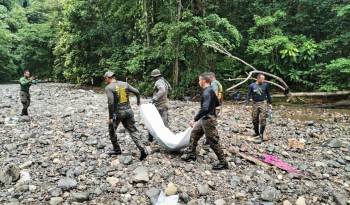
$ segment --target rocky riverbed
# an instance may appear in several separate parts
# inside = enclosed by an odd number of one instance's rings
[[[152,204],[161,190],[169,195],[178,194],[180,198],[179,204],[213,204],[217,205],[230,204],[264,205],[281,204],[285,205],[292,204],[302,205],[307,204],[333,204],[344,205],[349,204],[350,182],[350,110],[332,110],[297,108],[275,105],[272,120],[267,128],[270,140],[260,145],[256,145],[248,140],[251,133],[250,114],[242,109],[242,105],[226,104],[218,121],[221,140],[231,169],[223,171],[211,171],[211,165],[217,159],[211,150],[201,142],[198,148],[199,156],[197,162],[187,163],[180,160],[181,153],[168,153],[155,143],[149,144],[150,155],[143,163],[138,160],[139,153],[126,132],[120,126],[118,134],[124,155],[109,157],[106,153],[111,147],[108,136],[106,99],[105,94],[87,90],[76,89],[66,84],[41,84],[31,87],[32,103],[29,109],[29,117],[19,117],[21,105],[18,98],[19,85],[0,85],[0,204],[115,204]],[[275,155],[306,173],[303,177],[288,173],[277,168],[268,168],[254,164],[238,156],[233,152],[238,149],[245,154],[257,155],[268,153]],[[171,128],[174,132],[183,131],[198,108],[198,103],[173,101],[170,108]],[[142,124],[137,106],[133,106],[138,126],[147,142],[147,133]],[[296,148],[288,143],[292,138],[301,145]]]

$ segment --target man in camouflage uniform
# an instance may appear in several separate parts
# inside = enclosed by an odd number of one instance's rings
[[[247,106],[251,97],[253,99],[252,116],[252,120],[254,128],[254,135],[255,137],[260,136],[260,140],[259,143],[262,143],[264,139],[264,133],[266,126],[266,119],[268,116],[268,109],[272,109],[272,104],[271,106],[272,100],[269,91],[269,87],[268,83],[265,82],[265,77],[264,75],[260,73],[257,77],[257,81],[253,83],[248,86],[248,93],[246,103]]]
[[[152,76],[155,82],[153,96],[151,102],[153,104],[154,104],[162,118],[165,125],[167,128],[169,125],[169,116],[168,112],[169,108],[169,104],[168,95],[172,88],[170,84],[167,80],[162,77],[160,70],[156,69],[154,69],[151,73],[151,78]],[[153,137],[149,134],[149,141],[153,141]]]
[[[22,117],[24,115],[28,115],[28,108],[30,105],[30,92],[29,94],[30,87],[32,84],[36,84],[37,82],[30,76],[30,72],[27,70],[25,70],[23,76],[24,77],[21,77],[19,81],[20,83],[20,99],[23,106],[23,108],[21,113]]]
[[[199,84],[203,91],[201,102],[201,108],[198,113],[190,123],[190,125],[193,129],[190,138],[190,144],[189,149],[187,154],[182,157],[183,160],[188,161],[192,161],[196,160],[196,148],[201,137],[205,134],[207,142],[208,142],[211,148],[215,153],[219,159],[219,163],[213,166],[213,169],[216,170],[228,169],[228,164],[225,158],[224,153],[219,143],[219,137],[218,132],[216,128],[217,124],[216,117],[216,108],[219,104],[219,102],[214,91],[210,85],[211,82],[209,73],[206,73],[199,76]]]
[[[223,102],[223,87],[221,83],[216,79],[216,76],[214,72],[209,72],[208,74],[210,75],[211,81],[211,85],[216,95],[219,100],[220,106]],[[220,111],[220,109],[217,109],[217,111]]]
[[[105,82],[108,84],[105,89],[107,95],[108,103],[109,118],[108,119],[110,140],[111,140],[113,146],[113,150],[108,154],[113,155],[117,155],[121,154],[121,151],[116,134],[116,130],[118,126],[121,122],[126,130],[129,132],[132,139],[140,151],[140,160],[144,160],[147,156],[144,144],[142,142],[140,134],[135,125],[134,113],[131,108],[129,100],[129,93],[135,94],[137,98],[137,104],[140,105],[140,94],[138,90],[125,82],[115,80],[115,73],[109,71],[104,74]]]

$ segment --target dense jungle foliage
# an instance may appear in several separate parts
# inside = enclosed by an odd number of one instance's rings
[[[197,74],[208,70],[216,72],[219,80],[224,81],[225,77],[246,77],[247,67],[205,46],[206,42],[214,41],[222,45],[233,54],[245,60],[260,69],[282,77],[290,86],[292,90],[313,91],[336,91],[350,88],[350,2],[343,0],[229,0],[64,0],[0,0],[0,82],[18,78],[24,69],[29,69],[37,78],[50,79],[81,84],[101,84],[103,73],[107,70],[114,70],[119,78],[131,82],[143,92],[147,94],[152,89],[150,71],[158,67],[174,86],[173,96],[180,97],[193,94],[197,85]],[[229,86],[233,82],[224,82],[225,87]]]

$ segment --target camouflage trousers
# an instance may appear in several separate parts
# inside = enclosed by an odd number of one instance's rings
[[[23,106],[23,109],[28,109],[28,108],[30,105],[30,94],[24,91],[20,91],[20,99]]]
[[[254,125],[259,125],[259,123],[261,127],[265,127],[266,125],[266,120],[268,116],[268,105],[266,101],[262,101],[260,102],[255,102],[253,103],[252,112],[252,121]]]
[[[166,127],[169,127],[169,121],[168,108],[166,107],[157,107],[157,109]]]
[[[197,122],[194,127],[191,134],[190,141],[189,152],[192,154],[196,154],[196,148],[201,137],[204,135],[206,136],[206,140],[210,147],[214,152],[217,156],[220,161],[225,161],[225,158],[224,153],[219,143],[219,137],[218,132],[216,128],[217,123],[215,117],[211,117],[208,119],[202,119]]]
[[[116,133],[116,131],[120,123],[122,123],[123,127],[128,131],[132,139],[139,150],[141,151],[145,150],[145,147],[142,141],[140,132],[137,129],[135,125],[134,112],[130,109],[126,109],[124,110],[120,110],[117,112],[117,116],[115,120],[113,120],[113,123],[109,124],[109,133],[112,144],[116,144],[118,143],[118,139]]]

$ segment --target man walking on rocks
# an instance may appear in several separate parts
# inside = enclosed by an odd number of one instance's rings
[[[219,159],[219,163],[213,166],[213,169],[216,170],[228,169],[228,164],[226,160],[222,149],[219,143],[219,137],[218,132],[216,128],[217,123],[216,120],[216,108],[219,104],[219,101],[214,91],[210,85],[211,83],[210,74],[204,73],[199,76],[199,84],[203,91],[201,101],[201,107],[198,113],[190,123],[190,126],[193,128],[190,139],[190,144],[188,153],[182,157],[183,160],[188,161],[192,161],[196,160],[196,148],[201,137],[205,134],[207,142],[208,142],[211,148],[215,153]]]
[[[153,97],[152,98],[151,103],[154,104],[162,118],[165,125],[167,128],[169,125],[169,117],[168,113],[169,105],[168,95],[172,88],[169,82],[163,77],[159,69],[155,69],[150,73],[153,78],[155,82],[154,87]],[[153,137],[149,134],[149,141],[153,141]]]
[[[32,84],[36,84],[37,82],[30,76],[30,72],[27,70],[25,70],[23,74],[23,78],[22,76],[19,81],[20,83],[20,99],[23,106],[23,108],[21,113],[22,117],[24,115],[28,116],[28,108],[30,105],[30,92],[29,94],[30,87]]]
[[[112,71],[108,71],[104,74],[105,82],[108,84],[105,89],[107,95],[108,103],[109,118],[108,119],[110,140],[111,140],[113,146],[113,150],[108,154],[113,155],[117,155],[121,154],[121,149],[118,143],[118,140],[116,134],[116,130],[118,126],[121,122],[127,131],[129,132],[132,139],[140,151],[140,160],[144,160],[147,156],[144,144],[142,142],[140,134],[135,125],[134,113],[131,108],[129,100],[129,93],[135,94],[137,98],[137,105],[140,105],[140,94],[138,90],[125,82],[115,80],[115,75]]]
[[[254,128],[254,137],[260,136],[260,143],[262,143],[264,139],[264,133],[266,125],[266,119],[268,116],[268,109],[272,109],[272,104],[271,106],[272,100],[269,91],[269,87],[268,83],[265,82],[265,77],[264,75],[260,73],[257,77],[257,81],[253,83],[251,83],[248,87],[248,93],[246,101],[247,106],[251,97],[253,99],[252,114],[252,120]]]

